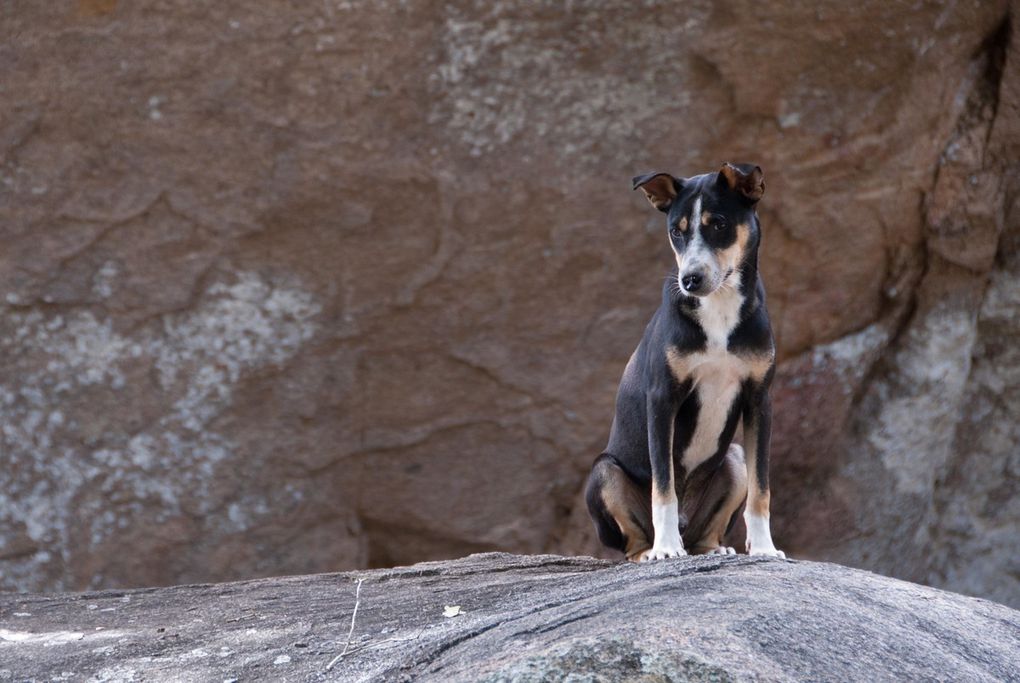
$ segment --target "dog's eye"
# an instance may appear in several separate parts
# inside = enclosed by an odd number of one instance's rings
[[[675,223],[670,230],[671,234],[675,237],[681,237],[683,233],[679,225]]]
[[[728,226],[725,220],[720,218],[716,218],[712,223],[713,230],[717,232],[724,230]]]

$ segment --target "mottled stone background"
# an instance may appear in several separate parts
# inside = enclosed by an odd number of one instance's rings
[[[1016,2],[555,2],[307,1],[243,3],[8,0],[0,12],[0,589],[33,590],[166,584],[409,563],[482,550],[596,552],[579,493],[587,468],[606,442],[618,376],[655,305],[670,261],[660,217],[628,188],[633,173],[662,169],[684,174],[713,170],[726,160],[758,162],[766,170],[764,273],[782,362],[775,392],[773,511],[777,543],[795,556],[828,559],[1020,605],[1020,80]]]

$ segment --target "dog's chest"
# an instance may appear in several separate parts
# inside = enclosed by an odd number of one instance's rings
[[[702,413],[709,412],[727,411],[730,405],[746,379],[759,373],[758,363],[720,349],[683,354],[672,349],[669,358],[670,369],[679,384],[690,385],[692,392],[697,393]]]
[[[720,447],[720,438],[725,430],[729,416],[746,380],[763,372],[762,364],[755,359],[732,353],[728,350],[728,337],[738,323],[742,299],[736,291],[723,291],[712,302],[705,301],[697,310],[697,318],[706,338],[705,346],[702,350],[685,352],[675,348],[667,351],[667,359],[670,369],[678,384],[690,386],[692,395],[697,399],[697,417],[694,430],[682,454],[682,464],[689,471],[714,455]]]
[[[685,410],[698,410],[694,429],[681,455],[682,466],[689,472],[716,453],[720,447],[720,438],[726,429],[728,418],[740,396],[744,381],[753,373],[750,363],[724,350],[714,350],[672,357],[670,364],[671,370],[681,384],[690,383],[691,395],[688,400],[696,399],[696,409],[692,403],[686,404]],[[684,438],[688,435],[675,435],[674,438]]]

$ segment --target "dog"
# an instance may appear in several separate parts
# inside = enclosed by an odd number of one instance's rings
[[[769,390],[775,367],[775,348],[757,261],[762,232],[755,208],[765,189],[763,170],[757,165],[725,163],[719,171],[682,179],[660,171],[633,178],[633,189],[641,189],[650,203],[666,215],[667,236],[678,267],[663,286],[661,303],[622,373],[607,449],[594,461],[584,495],[600,541],[637,562],[695,554],[734,554],[735,550],[722,544],[743,503],[747,532],[746,551],[752,555],[786,557],[773,543],[769,524],[770,494],[768,477],[771,412]],[[742,422],[744,447],[732,443],[738,423]]]

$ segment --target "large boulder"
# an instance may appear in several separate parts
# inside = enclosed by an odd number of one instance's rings
[[[394,569],[157,589],[52,595],[0,595],[0,680],[291,681],[341,680],[346,681],[737,681],[1015,680],[1020,674],[1020,612],[995,604],[834,565],[740,557],[694,557],[641,565],[555,556],[517,556],[491,553]]]
[[[832,559],[1020,604],[1016,562],[1020,360],[1015,350],[1020,100],[1015,3],[826,3],[528,2],[221,2],[7,2],[0,11],[0,307],[0,589],[51,590],[163,584],[393,565],[484,550],[598,552],[579,494],[587,468],[606,442],[617,380],[654,307],[671,262],[660,217],[627,187],[633,173],[661,169],[687,174],[713,170],[724,161],[756,161],[766,168],[763,266],[781,362],[775,393],[774,524],[778,544],[795,555]]]

